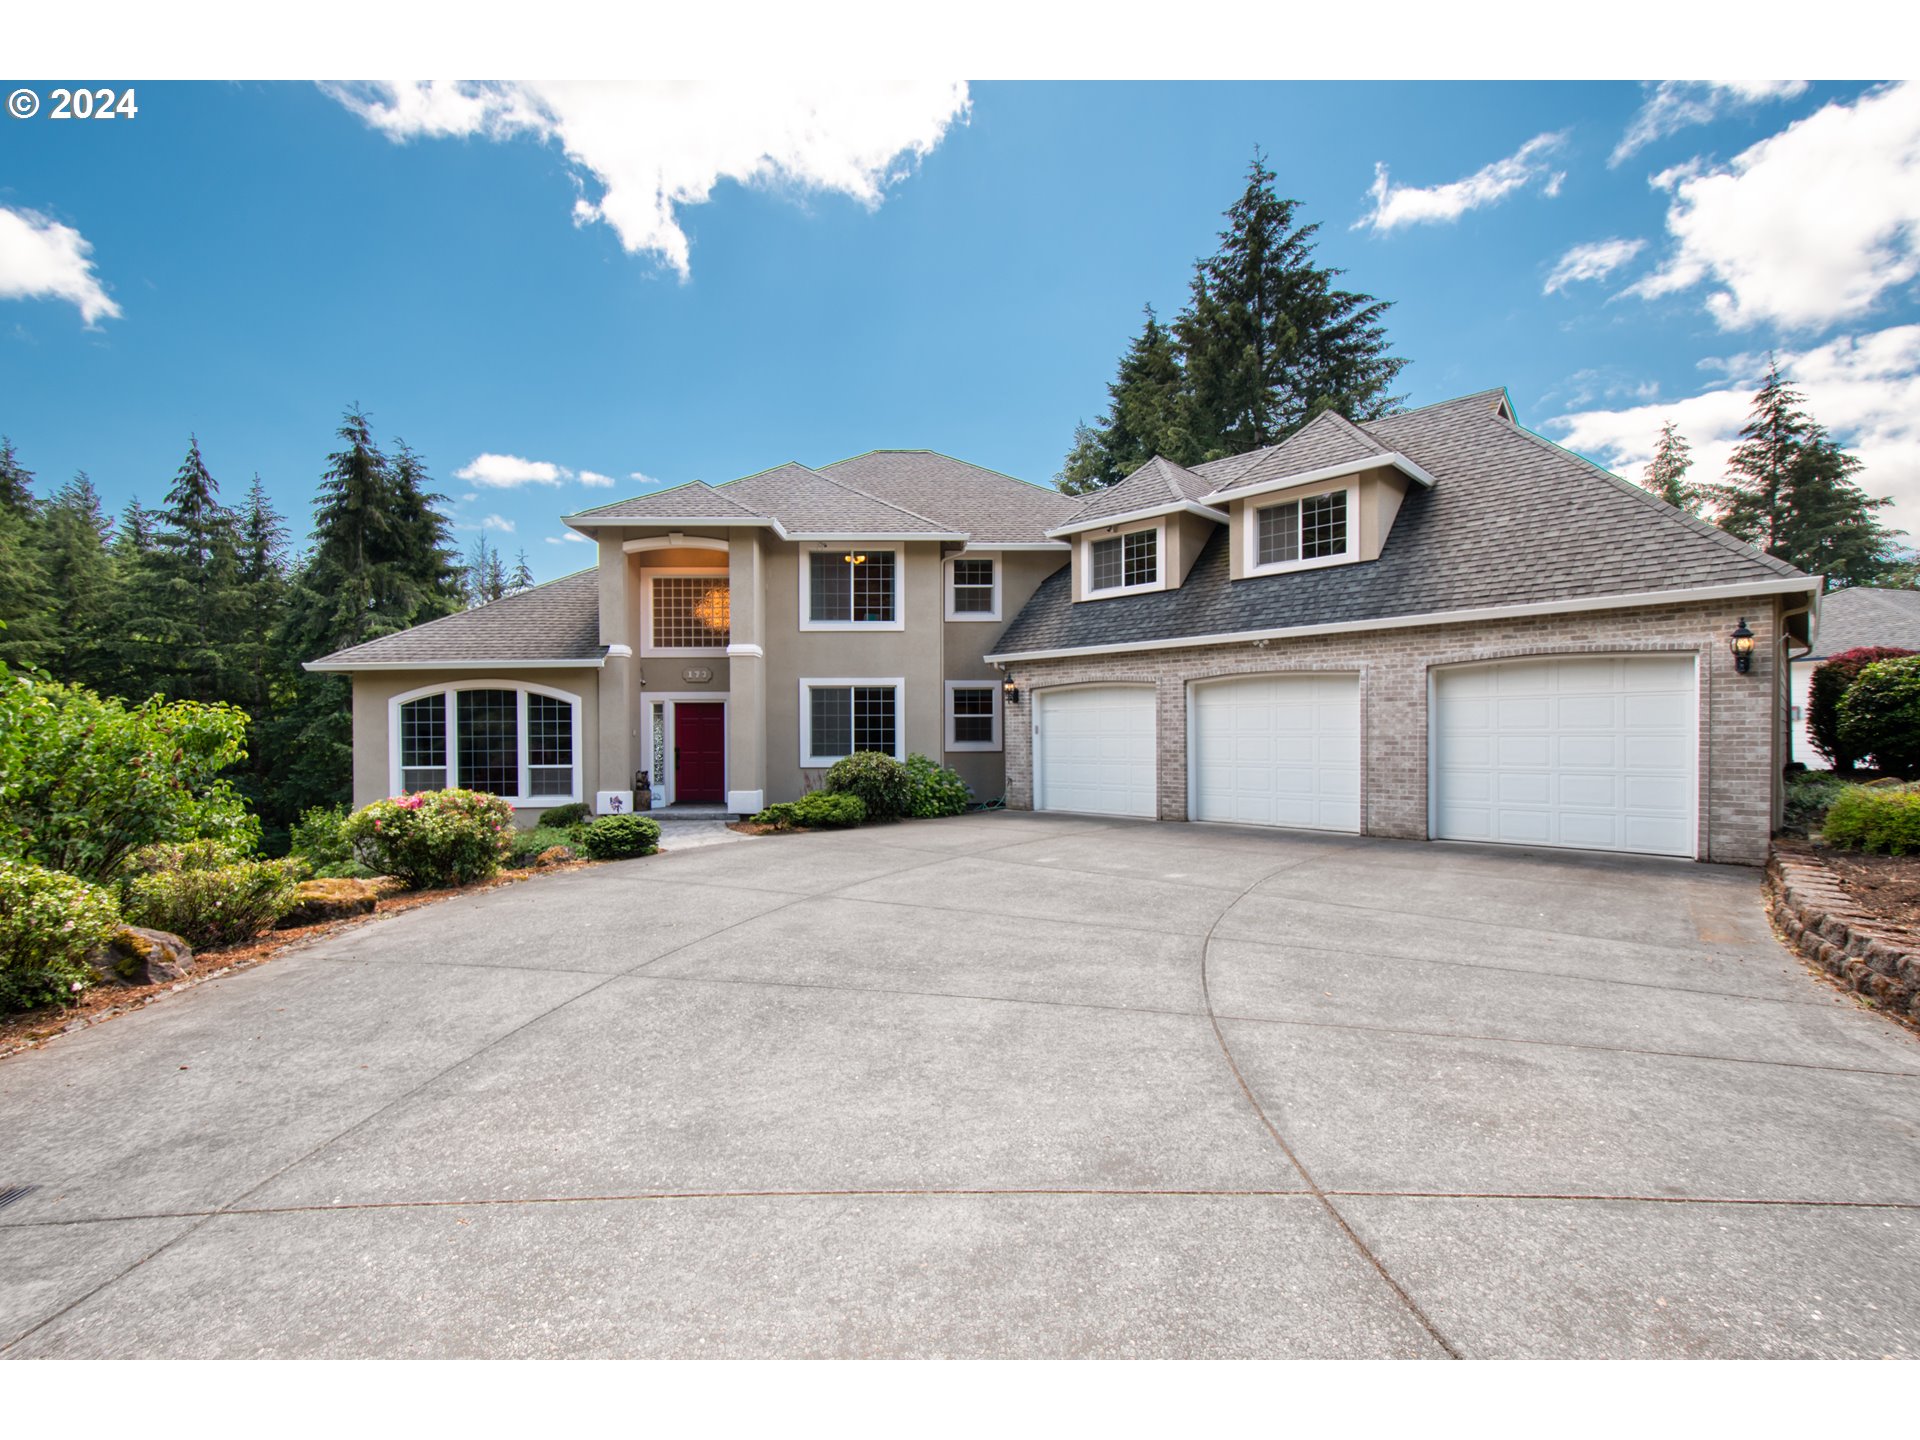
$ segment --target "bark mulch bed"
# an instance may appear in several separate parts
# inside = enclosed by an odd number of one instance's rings
[[[170,995],[229,974],[250,969],[340,932],[429,904],[542,876],[585,868],[594,862],[576,861],[534,869],[502,871],[495,879],[463,887],[406,892],[379,899],[374,913],[307,926],[268,932],[246,945],[196,952],[186,978],[142,986],[101,983],[84,992],[75,1003],[0,1017],[0,1058],[42,1045],[64,1033],[80,1030],[159,1001]]]
[[[1911,949],[1920,950],[1920,856],[1890,856],[1832,849],[1821,845],[1812,852],[1840,882],[1860,912],[1874,920],[1882,929],[1897,933],[1912,942]]]

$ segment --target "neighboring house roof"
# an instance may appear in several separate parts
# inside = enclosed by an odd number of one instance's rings
[[[588,569],[459,613],[343,649],[306,665],[311,671],[545,665],[600,666],[605,650],[599,642],[598,570]]]
[[[1489,391],[1369,422],[1364,431],[1377,444],[1408,457],[1437,479],[1433,488],[1410,487],[1378,560],[1231,581],[1226,528],[1216,531],[1178,589],[1076,603],[1064,571],[1045,581],[994,647],[997,658],[1090,648],[1124,649],[1202,637],[1388,622],[1395,618],[1740,585],[1780,589],[1811,585],[1798,571],[1518,426],[1509,417],[1504,391]],[[1217,471],[1202,478],[1222,484]]]
[[[1077,506],[1077,499],[934,451],[889,449],[871,451],[818,468],[818,473],[864,493],[932,518],[969,536],[972,544],[1048,544],[1043,535],[1050,528],[1064,522]]]
[[[1920,591],[1850,587],[1827,594],[1822,598],[1814,649],[1806,656],[1794,656],[1794,661],[1820,661],[1850,649],[1869,646],[1882,646],[1920,651]]]
[[[1190,509],[1224,521],[1225,513],[1209,511],[1199,501],[1212,488],[1202,476],[1157,454],[1118,483],[1087,494],[1069,516],[1047,533],[1059,535],[1097,527],[1112,521]]]

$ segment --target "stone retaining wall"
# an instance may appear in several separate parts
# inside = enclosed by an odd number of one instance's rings
[[[1814,854],[1776,848],[1767,863],[1767,886],[1774,918],[1784,936],[1805,958],[1821,966],[1854,991],[1870,996],[1889,1012],[1920,1023],[1920,958],[1908,938],[1891,933],[1855,908],[1850,896],[1829,869]]]

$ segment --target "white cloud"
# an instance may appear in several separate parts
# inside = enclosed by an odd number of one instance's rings
[[[550,462],[529,460],[515,455],[486,452],[477,456],[466,466],[454,472],[456,477],[489,488],[511,488],[529,484],[557,486],[573,476],[571,471]]]
[[[613,486],[616,482],[612,477],[590,470],[582,470],[578,472],[577,477],[582,484],[590,487],[605,488]]]
[[[1808,411],[1865,462],[1858,481],[1871,496],[1892,495],[1896,504],[1885,514],[1892,524],[1920,536],[1920,323],[1835,339],[1799,353],[1780,352],[1779,362],[1790,383],[1804,394]],[[1662,425],[1672,418],[1694,449],[1694,479],[1720,479],[1750,411],[1752,396],[1764,376],[1766,356],[1746,353],[1702,362],[1701,368],[1724,377],[1714,389],[1669,402],[1642,403],[1619,409],[1576,412],[1546,423],[1557,440],[1627,476],[1641,476]]]
[[[558,545],[568,543],[592,544],[593,542],[587,537],[576,532],[569,532],[562,536],[551,536],[545,537],[546,543]]]
[[[1566,132],[1549,132],[1534,137],[1512,155],[1488,165],[1464,179],[1430,187],[1397,186],[1391,183],[1385,162],[1376,163],[1375,181],[1369,191],[1375,206],[1352,227],[1387,231],[1407,224],[1453,222],[1469,211],[1493,204],[1536,180],[1549,196],[1558,194],[1564,173],[1551,172],[1544,159],[1563,146]]]
[[[1799,96],[1807,87],[1807,81],[1665,81],[1652,85],[1644,102],[1608,159],[1609,168],[1616,167],[1640,149],[1683,128],[1711,122],[1728,109]]]
[[[490,513],[482,518],[478,523],[480,530],[496,530],[510,534],[514,532],[516,528],[515,522],[497,514]]]
[[[94,329],[100,319],[121,317],[121,307],[107,294],[95,272],[91,257],[92,245],[76,230],[34,210],[0,207],[0,299],[56,299],[75,304],[86,327]]]
[[[1861,315],[1890,290],[1909,284],[1920,272],[1920,86],[1904,83],[1866,93],[1852,104],[1833,103],[1742,152],[1727,166],[1714,168],[1697,161],[1662,172],[1652,183],[1673,192],[1666,223],[1675,244],[1663,265],[1624,292],[1649,299],[1712,283],[1705,306],[1723,330],[1769,322],[1809,330]]]
[[[1575,245],[1562,255],[1546,279],[1543,294],[1551,294],[1573,283],[1603,278],[1632,260],[1646,245],[1643,239],[1610,238],[1606,240]]]
[[[326,93],[392,140],[477,136],[499,141],[522,135],[559,143],[572,163],[581,192],[572,210],[577,224],[604,222],[613,228],[627,252],[656,256],[685,279],[689,273],[689,241],[679,221],[678,208],[705,202],[722,179],[844,194],[871,208],[967,115],[970,104],[965,83],[903,81],[884,84],[771,83],[759,78],[731,83],[699,82],[640,84],[613,82],[516,83],[378,82],[322,85]]]
[[[657,485],[665,482],[639,471],[629,472],[629,479],[643,485]]]

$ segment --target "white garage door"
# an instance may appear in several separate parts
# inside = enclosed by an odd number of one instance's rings
[[[1436,671],[1433,724],[1434,832],[1437,838],[1687,856],[1695,854],[1696,680],[1691,657],[1637,657],[1523,661]]]
[[[1042,692],[1037,698],[1036,809],[1152,818],[1156,815],[1156,761],[1155,692],[1152,688],[1115,686]]]
[[[1360,707],[1357,675],[1300,675],[1245,678],[1196,686],[1193,692],[1193,816],[1199,820],[1357,832],[1360,828]]]

